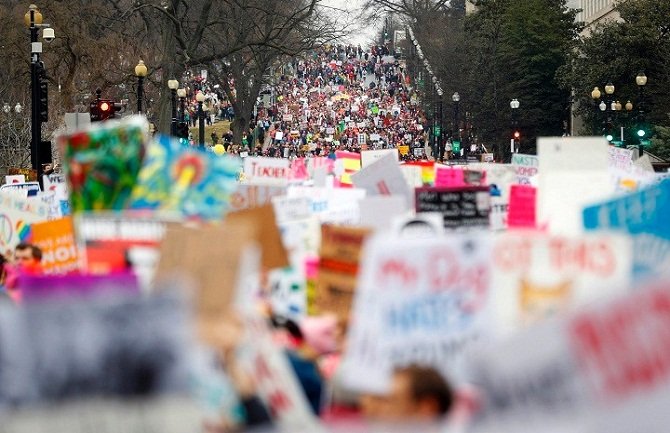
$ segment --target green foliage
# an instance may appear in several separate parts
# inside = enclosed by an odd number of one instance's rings
[[[642,108],[646,120],[656,125],[670,126],[670,119],[667,114],[670,103],[670,89],[667,84],[670,80],[670,7],[670,2],[654,0],[622,0],[617,5],[617,9],[621,16],[622,21],[608,21],[586,29],[588,34],[581,39],[577,50],[573,51],[567,64],[559,70],[560,82],[564,89],[574,89],[577,112],[584,117],[587,133],[600,122],[596,107],[590,95],[593,88],[599,85],[601,92],[606,83],[610,81],[615,85],[615,98],[624,104],[629,100],[633,102],[635,112]],[[635,78],[639,71],[645,71],[648,79],[643,98],[635,82]]]
[[[518,114],[519,125],[523,133],[522,151],[533,151],[536,136],[563,135],[565,123],[569,117],[570,93],[559,85],[556,72],[568,59],[568,55],[576,42],[580,26],[574,22],[576,11],[568,9],[564,0],[527,0],[522,2],[510,0],[478,0],[478,11],[467,18],[464,31],[469,35],[467,51],[470,69],[467,79],[468,96],[474,121],[484,142],[497,144],[500,152],[507,149],[512,127],[510,100],[517,97],[521,104]]]
[[[651,140],[651,145],[648,150],[651,153],[667,161],[670,161],[670,127],[658,126],[654,128],[654,135]]]

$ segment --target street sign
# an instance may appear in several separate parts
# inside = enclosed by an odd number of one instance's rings
[[[460,152],[461,147],[461,143],[459,140],[456,140],[452,141],[452,151],[455,152]]]
[[[641,145],[644,146],[649,146],[651,143],[649,139],[641,139],[640,142]]]
[[[441,133],[441,127],[439,125],[435,125],[434,128],[434,134],[435,136],[439,136]]]

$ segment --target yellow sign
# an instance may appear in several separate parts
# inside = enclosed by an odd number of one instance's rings
[[[408,145],[401,145],[403,146],[398,146],[398,150],[400,154],[404,156],[408,154],[409,154],[410,148]]]

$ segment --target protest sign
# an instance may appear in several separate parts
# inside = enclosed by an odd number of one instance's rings
[[[92,299],[99,296],[137,295],[140,289],[136,275],[129,272],[101,275],[72,274],[66,275],[20,275],[19,282],[22,293],[22,303],[53,301],[61,301],[76,298],[83,298]]]
[[[397,147],[397,148],[400,154],[400,155],[404,156],[408,155],[410,151],[410,147],[407,145],[401,145]]]
[[[25,175],[19,174],[21,175],[6,175],[5,178],[5,184],[24,183],[26,182]]]
[[[425,187],[415,189],[416,199],[415,204],[416,212],[437,212],[443,214],[444,228],[449,229],[480,227],[489,227],[490,195],[488,187],[442,188]]]
[[[135,295],[99,296],[70,299],[66,302],[42,302],[28,303],[20,309],[1,303],[0,310],[2,321],[0,328],[0,372],[0,409],[5,417],[7,408],[55,404],[62,400],[79,401],[94,398],[140,399],[165,394],[189,392],[189,354],[187,314],[183,300],[171,293],[164,293],[159,296],[141,297]],[[46,365],[50,368],[37,368]]]
[[[439,213],[432,213],[426,212],[411,216],[401,216],[394,218],[392,232],[398,236],[405,238],[432,238],[442,236],[445,232],[443,225],[443,216]]]
[[[309,178],[309,173],[307,167],[307,163],[306,158],[297,158],[292,160],[290,164],[289,173],[289,180],[305,180]]]
[[[315,309],[320,313],[334,313],[344,320],[348,319],[357,282],[358,265],[364,240],[371,233],[369,229],[328,225],[322,225],[320,258],[314,303]]]
[[[258,394],[265,404],[277,425],[284,431],[306,431],[318,433],[322,431],[316,418],[311,411],[304,393],[284,352],[273,342],[271,333],[264,318],[253,314],[246,314],[245,319],[247,344],[243,348],[243,364],[254,379]]]
[[[585,208],[583,212],[584,227],[588,230],[612,230],[631,234],[633,238],[634,273],[635,277],[659,276],[667,273],[670,268],[670,226],[668,226],[668,215],[670,215],[670,179],[666,179],[657,185],[651,186],[633,193]]]
[[[608,144],[606,139],[602,137],[556,137],[544,138],[538,138],[539,176],[537,195],[537,222],[540,227],[547,226],[550,231],[558,234],[575,235],[583,232],[582,217],[581,213],[584,206],[607,198],[614,192],[608,169]]]
[[[402,164],[399,166],[407,183],[410,188],[417,188],[423,186],[422,173],[422,167]]]
[[[632,260],[630,239],[624,236],[611,234],[585,235],[578,237],[566,237],[530,232],[511,232],[497,236],[495,241],[493,278],[496,283],[495,300],[497,322],[496,329],[503,335],[583,303],[600,300],[614,294],[614,287],[624,287],[631,282]]]
[[[148,289],[154,274],[159,258],[159,248],[170,220],[149,215],[136,215],[131,212],[119,213],[97,213],[82,213],[75,216],[75,231],[77,242],[78,252],[82,258],[83,269],[88,273],[101,275],[117,272],[127,272],[132,270],[139,278],[142,289]]]
[[[262,183],[282,186],[288,183],[290,168],[290,161],[285,158],[246,157],[244,161],[244,172],[246,179],[253,181],[257,183]]]
[[[512,156],[511,164],[515,171],[517,177],[516,182],[523,185],[530,185],[535,176],[537,176],[539,167],[539,160],[537,156],[514,153]]]
[[[361,166],[364,168],[368,166],[378,160],[390,154],[394,155],[394,160],[397,162],[399,159],[399,154],[398,149],[383,149],[379,150],[372,150],[362,151],[360,155],[361,162]]]
[[[455,383],[464,381],[465,353],[477,342],[485,339],[490,325],[488,320],[490,308],[490,244],[484,234],[454,234],[445,238],[415,239],[377,235],[366,243],[347,342],[347,349],[343,362],[345,385],[356,390],[377,393],[389,392],[390,376],[394,368],[415,364],[434,367]]]
[[[124,209],[128,204],[131,192],[137,181],[137,177],[141,168],[146,146],[149,140],[149,129],[147,119],[141,116],[132,116],[120,122],[112,121],[99,123],[87,130],[59,136],[58,142],[62,152],[65,172],[70,188],[71,209],[75,212],[87,210]]]
[[[8,183],[0,186],[0,192],[17,192],[24,196],[34,196],[38,194],[41,190],[40,186],[38,182],[31,182],[19,183],[15,182],[13,183]]]
[[[665,284],[651,286],[605,302],[591,304],[564,317],[546,322],[517,335],[513,338],[487,347],[471,359],[472,380],[477,383],[481,404],[472,431],[477,433],[549,431],[553,432],[614,433],[640,432],[661,433],[670,429],[667,402],[670,398],[670,353],[668,349],[670,330],[670,287]]]
[[[0,253],[7,257],[11,257],[15,246],[20,243],[28,240],[31,234],[30,224],[48,220],[49,212],[48,206],[36,197],[26,197],[5,191],[0,193]]]
[[[60,215],[66,216],[70,214],[69,205],[69,194],[65,175],[60,174],[43,175],[43,184],[45,192],[53,192],[58,205],[60,208]]]
[[[340,151],[336,151],[336,164],[340,164],[342,171],[339,176],[339,186],[346,187],[351,187],[352,185],[351,174],[358,172],[361,168],[360,154],[354,152]]]
[[[507,222],[508,228],[534,228],[536,225],[536,188],[529,185],[512,185],[510,188],[509,209]]]
[[[284,222],[308,218],[312,216],[311,211],[312,202],[310,198],[301,196],[297,197],[278,196],[271,199],[277,223],[280,224]]]
[[[299,268],[291,267],[280,269],[275,269],[268,274],[269,288],[269,298],[272,308],[273,314],[299,322],[307,313],[307,304],[305,280],[305,273]]]
[[[311,187],[299,187],[293,186],[288,188],[287,193],[287,197],[307,197],[311,199],[311,210],[313,214],[317,216],[322,223],[344,224],[355,225],[359,223],[360,219],[360,213],[359,200],[366,196],[366,191],[361,189],[356,188],[342,189],[344,188]]]
[[[274,197],[283,196],[286,192],[286,187],[282,186],[276,186],[261,184],[257,184],[254,182],[238,183],[234,192],[232,192],[230,199],[230,210],[235,211],[262,206],[270,203]]]
[[[360,226],[367,227],[377,231],[385,231],[392,227],[394,219],[402,215],[409,213],[410,209],[407,205],[406,200],[403,196],[395,195],[397,196],[374,196],[366,197],[359,201],[360,211]]]
[[[78,254],[74,234],[73,221],[69,216],[65,218],[32,224],[31,228],[32,230],[31,243],[39,247],[42,251],[42,259],[41,264],[43,269],[46,274],[62,274],[71,272],[77,270],[79,266]]]
[[[369,197],[377,195],[386,196],[399,196],[404,197],[407,209],[411,208],[413,204],[412,192],[408,186],[400,169],[397,162],[397,155],[392,154],[388,154],[366,166],[360,171],[351,176],[352,182],[356,188],[364,189]]]
[[[206,342],[216,344],[216,326],[225,316],[233,306],[239,269],[243,253],[247,247],[255,243],[255,228],[253,222],[238,222],[233,224],[204,227],[197,229],[174,225],[170,226],[161,245],[160,261],[156,272],[155,281],[159,284],[169,281],[181,280],[192,284],[195,291],[195,306],[198,318],[200,337]]]
[[[163,136],[149,144],[144,163],[138,177],[138,182],[132,192],[132,209],[148,209],[174,213],[184,218],[195,218],[207,220],[219,220],[229,207],[230,195],[236,186],[241,162],[236,158],[225,156],[219,156],[198,147],[183,146],[178,140]]]
[[[441,165],[435,165],[435,176],[434,185],[437,187],[457,187],[476,186],[487,185],[486,174],[485,170],[472,170],[461,167],[449,167]]]
[[[255,230],[253,238],[261,247],[262,257],[262,267],[267,270],[277,268],[282,268],[289,265],[287,254],[282,243],[281,235],[278,229],[272,204],[268,204],[260,207],[247,209],[235,212],[229,213],[224,220],[224,225],[228,225],[235,228],[237,224],[243,225],[250,223],[254,224]]]

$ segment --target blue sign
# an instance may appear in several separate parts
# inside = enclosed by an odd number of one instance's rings
[[[621,231],[631,234],[633,238],[634,276],[639,277],[653,276],[668,271],[670,264],[670,178],[658,184],[630,194],[596,205],[585,208],[583,212],[584,227],[588,230],[610,230]]]

